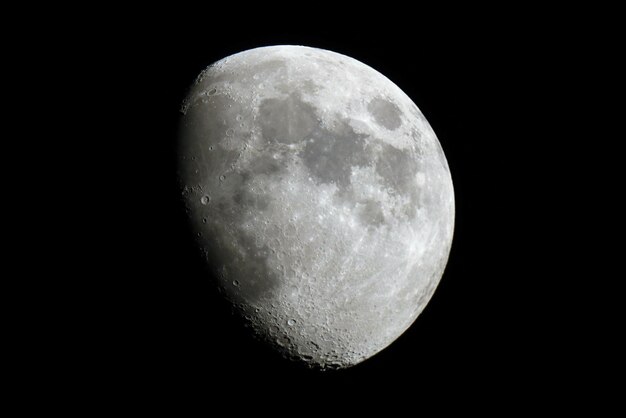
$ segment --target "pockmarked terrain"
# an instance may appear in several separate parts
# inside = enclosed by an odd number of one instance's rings
[[[357,364],[387,347],[413,323],[430,299],[444,271],[451,245],[454,225],[454,195],[450,172],[439,141],[417,106],[396,85],[375,70],[351,58],[330,51],[298,46],[273,46],[244,51],[213,64],[199,75],[183,104],[179,140],[179,175],[188,213],[200,247],[223,292],[260,337],[288,357],[318,368],[342,368]]]

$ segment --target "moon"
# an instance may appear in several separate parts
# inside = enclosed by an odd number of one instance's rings
[[[178,173],[185,205],[199,247],[218,287],[257,334],[286,357],[320,369],[337,369],[353,366],[383,350],[411,325],[426,306],[441,279],[450,251],[454,226],[454,192],[449,168],[438,138],[416,105],[391,80],[359,61],[331,51],[301,46],[269,46],[245,51],[217,61],[199,74],[183,103],[178,144]]]

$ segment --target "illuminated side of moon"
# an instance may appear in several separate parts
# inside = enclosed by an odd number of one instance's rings
[[[388,346],[412,324],[429,301],[443,273],[451,246],[454,222],[454,193],[449,169],[438,139],[418,108],[395,84],[373,69],[349,57],[325,50],[296,46],[276,46],[250,50],[223,59],[201,72],[183,105],[179,145],[179,173],[190,218],[207,263],[218,278],[219,286],[261,337],[289,357],[319,368],[341,368],[357,364]]]

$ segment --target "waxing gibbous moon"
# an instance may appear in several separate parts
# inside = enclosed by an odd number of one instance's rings
[[[365,360],[388,346],[413,323],[430,299],[444,271],[452,242],[454,222],[454,194],[449,168],[438,139],[419,109],[394,83],[370,67],[347,56],[325,50],[299,46],[273,46],[243,51],[211,65],[198,76],[181,108],[182,115],[179,138],[179,176],[187,209],[201,251],[221,290],[261,338],[288,357],[318,368],[346,368]]]

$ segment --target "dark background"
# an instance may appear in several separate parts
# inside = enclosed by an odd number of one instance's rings
[[[572,182],[572,172],[566,166],[577,143],[566,128],[570,116],[561,103],[574,99],[570,87],[572,54],[588,41],[578,31],[554,26],[555,16],[502,14],[497,20],[486,15],[472,19],[447,14],[434,16],[395,9],[391,16],[375,13],[330,19],[293,11],[294,16],[241,20],[216,10],[189,9],[180,14],[135,14],[92,27],[88,19],[64,39],[69,42],[88,32],[73,80],[77,87],[75,111],[85,114],[80,130],[95,138],[80,187],[90,190],[82,204],[98,210],[84,215],[101,238],[87,240],[76,261],[85,277],[76,291],[79,310],[70,312],[76,327],[70,330],[78,342],[65,353],[79,364],[76,380],[109,400],[127,399],[175,408],[182,403],[201,405],[227,399],[243,404],[255,396],[285,409],[293,402],[314,406],[355,399],[366,407],[384,393],[401,400],[443,406],[453,401],[492,404],[494,399],[519,407],[558,398],[553,388],[573,385],[585,362],[572,359],[572,329],[585,321],[584,312],[570,309],[576,254],[565,250],[564,241],[577,239],[567,233],[571,218],[559,202],[585,181]],[[444,276],[430,303],[411,328],[381,353],[350,369],[320,373],[291,364],[252,339],[219,297],[196,252],[184,215],[175,175],[175,145],[180,103],[199,71],[218,59],[246,49],[277,44],[294,44],[328,49],[351,56],[384,74],[414,100],[436,132],[450,165],[456,195],[456,224],[452,251]]]

